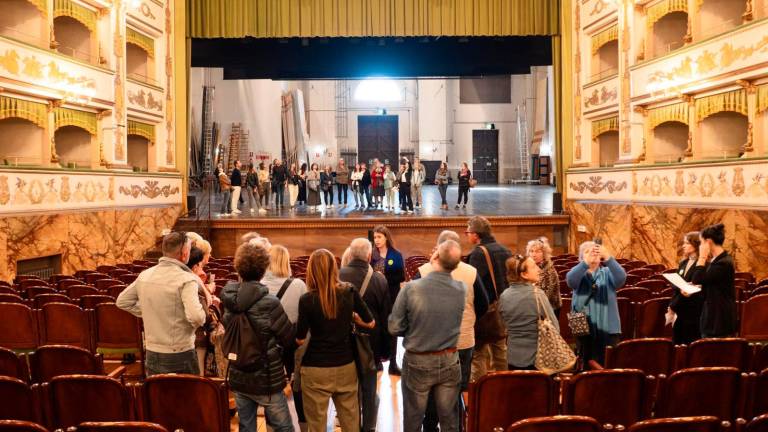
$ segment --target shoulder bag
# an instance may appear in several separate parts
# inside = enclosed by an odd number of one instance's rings
[[[351,339],[353,347],[353,354],[358,374],[361,377],[376,371],[376,366],[373,352],[370,341],[370,335],[360,331],[353,321],[352,326]],[[373,270],[369,264],[365,278],[362,282],[359,295],[362,298],[373,275]],[[349,291],[354,296],[353,288]]]
[[[478,246],[483,251],[488,269],[490,273],[495,294],[495,301],[489,305],[487,312],[483,316],[476,320],[475,327],[475,337],[481,343],[491,343],[502,339],[507,336],[505,327],[498,309],[498,303],[499,295],[497,287],[493,265],[488,251],[485,246]]]
[[[593,288],[580,312],[571,312],[567,314],[568,324],[569,327],[573,336],[578,337],[588,336],[590,333],[589,323],[586,311],[587,311],[587,307],[593,296],[595,291]]]
[[[533,294],[536,303],[538,320],[538,332],[537,349],[534,364],[537,370],[541,371],[550,375],[570,370],[573,368],[576,362],[576,355],[551,322],[545,311],[542,311],[541,301],[534,287]]]
[[[291,284],[295,278],[289,277],[284,282],[278,292],[276,296],[277,298],[281,300],[288,288]]]

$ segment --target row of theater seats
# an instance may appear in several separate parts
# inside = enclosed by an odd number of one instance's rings
[[[124,385],[121,381],[108,376],[79,374],[58,376],[40,384],[28,384],[12,377],[0,377],[0,419],[32,422],[52,430],[76,427],[76,431],[105,430],[82,424],[86,422],[115,422],[138,421],[155,423],[163,428],[141,429],[128,427],[108,430],[139,431],[143,430],[154,431],[160,430],[194,432],[229,431],[229,412],[227,386],[223,380],[214,380],[197,376],[169,374],[150,377],[141,383]],[[4,429],[0,424],[0,431],[15,430],[46,430],[42,429]]]
[[[605,432],[614,428],[604,428],[595,419],[585,416],[550,416],[525,419],[514,423],[507,428],[505,432]],[[716,417],[708,416],[699,416],[695,417],[669,418],[645,420],[636,423],[629,427],[628,432],[723,432],[729,430],[729,427],[724,427]],[[743,428],[746,432],[765,432],[768,428],[768,414],[755,418]],[[499,432],[504,428],[498,428]]]
[[[697,416],[713,416],[728,430],[741,430],[748,420],[768,412],[768,369],[759,374],[742,374],[737,368],[686,368],[666,377],[654,377],[636,369],[609,369],[585,372],[574,376],[554,379],[539,371],[515,371],[491,373],[470,384],[469,393],[467,431],[480,432],[503,430],[514,423],[527,418],[559,415],[577,415],[591,417],[607,430],[621,430],[643,420]],[[692,429],[676,429],[688,431]]]

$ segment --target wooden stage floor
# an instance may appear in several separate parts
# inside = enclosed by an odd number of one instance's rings
[[[480,185],[470,191],[467,209],[455,209],[458,191],[456,186],[449,187],[448,192],[449,211],[440,209],[440,196],[436,186],[432,185],[423,187],[423,198],[422,209],[416,209],[414,213],[407,214],[399,210],[387,211],[380,209],[363,211],[355,209],[355,201],[350,191],[346,207],[339,207],[338,197],[334,194],[334,208],[326,208],[322,205],[315,211],[311,211],[305,206],[298,206],[293,211],[288,208],[274,209],[274,203],[270,202],[271,210],[267,213],[249,212],[244,204],[241,205],[242,214],[226,216],[220,214],[222,196],[217,196],[212,199],[211,209],[209,213],[207,202],[199,203],[200,217],[219,220],[266,219],[294,219],[381,218],[389,218],[393,216],[404,218],[437,217],[465,217],[475,215],[491,216],[528,215],[550,215],[552,211],[552,197],[555,190],[552,186],[524,185]],[[197,200],[207,201],[207,197],[197,194]]]
[[[326,248],[338,255],[342,254],[353,238],[368,236],[369,230],[382,223],[392,231],[396,248],[406,256],[429,254],[440,231],[449,229],[462,235],[462,246],[466,254],[472,246],[464,241],[463,235],[468,219],[476,214],[486,216],[492,224],[495,237],[512,250],[522,252],[528,240],[541,236],[549,237],[555,253],[564,253],[567,247],[569,215],[552,215],[552,196],[555,188],[547,186],[479,186],[471,191],[467,209],[454,209],[457,192],[456,187],[449,188],[450,210],[440,210],[439,193],[434,185],[424,188],[423,209],[410,214],[380,210],[354,210],[354,201],[346,208],[325,209],[312,213],[305,208],[273,210],[263,216],[245,211],[236,216],[207,215],[207,205],[200,205],[200,217],[179,219],[176,228],[198,232],[211,240],[214,256],[232,256],[238,245],[241,236],[248,232],[255,231],[269,238],[272,243],[284,245],[293,256],[307,255],[319,248]],[[213,205],[214,210],[220,208],[221,197]]]

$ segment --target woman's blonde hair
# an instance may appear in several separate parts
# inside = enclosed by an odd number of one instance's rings
[[[341,264],[340,262],[341,267],[345,267],[346,266],[351,262],[353,258],[351,252],[351,248],[347,247],[343,254],[342,253]]]
[[[536,239],[535,239],[528,242],[526,248],[526,255],[530,256],[532,252],[538,249],[542,249],[544,256],[544,261],[548,263],[551,259],[552,253],[552,249],[547,240],[546,237],[541,237]]]
[[[307,288],[309,292],[316,292],[319,299],[323,314],[326,319],[336,319],[338,310],[336,291],[340,283],[334,255],[328,249],[318,249],[311,254],[307,265],[306,282]]]
[[[290,277],[291,275],[289,250],[281,245],[273,245],[269,250],[270,260],[269,271],[274,275],[278,277]]]

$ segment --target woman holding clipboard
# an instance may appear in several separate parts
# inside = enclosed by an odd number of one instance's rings
[[[700,321],[703,304],[703,297],[701,293],[688,294],[679,288],[674,294],[670,302],[669,309],[678,316],[673,324],[673,340],[676,345],[683,344],[689,344],[701,337],[700,328]],[[700,232],[689,232],[684,236],[682,250],[685,257],[679,264],[677,274],[687,282],[691,282],[694,268],[698,260],[698,252],[700,245]]]

